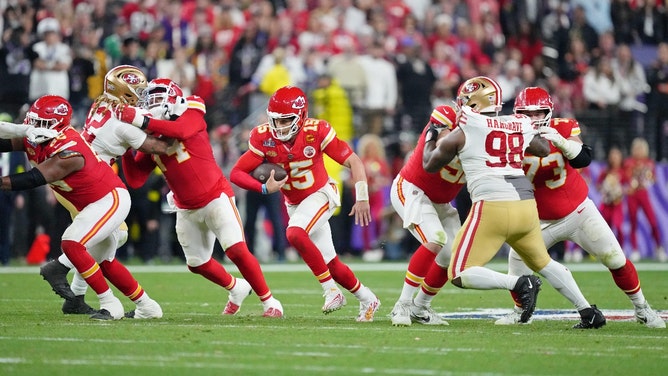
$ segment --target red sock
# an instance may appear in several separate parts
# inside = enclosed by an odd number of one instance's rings
[[[295,248],[312,272],[321,283],[326,281],[332,278],[329,271],[319,250],[310,238],[305,230],[299,227],[288,227],[286,231],[286,237],[290,244]]]
[[[243,277],[247,280],[261,301],[269,299],[272,295],[268,287],[259,263],[255,257],[250,253],[245,242],[238,242],[224,251],[228,257],[238,268]]]
[[[640,289],[640,283],[638,275],[636,269],[634,265],[631,261],[627,259],[626,263],[623,267],[616,270],[610,270],[611,273],[616,285],[628,295],[636,294]]]
[[[138,283],[126,267],[116,259],[111,260],[113,261],[104,261],[99,265],[105,277],[126,296],[133,301],[135,301],[144,295],[144,290]]]
[[[63,252],[69,259],[83,278],[84,278],[90,287],[99,295],[109,290],[109,286],[106,281],[104,276],[99,266],[83,245],[77,242],[69,240],[62,240],[61,245]]]
[[[448,280],[447,268],[443,268],[434,262],[432,262],[430,267],[423,281],[422,286],[422,290],[425,294],[433,296],[436,295],[445,284]]]
[[[235,278],[225,270],[223,266],[212,258],[210,258],[207,262],[199,266],[195,267],[188,266],[189,270],[195,274],[199,274],[218,285],[228,290],[234,287],[235,282]]]
[[[334,280],[343,287],[352,293],[357,292],[361,286],[361,283],[349,267],[344,263],[339,260],[338,255],[327,264],[332,275]]]
[[[421,245],[415,252],[410,259],[405,277],[405,283],[411,286],[415,287],[419,286],[427,274],[430,268],[434,261],[436,254],[432,252],[423,245]],[[446,280],[447,282],[447,275]]]

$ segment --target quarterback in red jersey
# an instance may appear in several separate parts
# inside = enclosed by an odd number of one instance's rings
[[[61,243],[62,250],[80,274],[97,294],[100,301],[100,311],[92,314],[91,319],[121,319],[124,315],[123,305],[108,286],[104,276],[115,286],[138,305],[155,303],[118,260],[114,257],[120,233],[120,226],[129,212],[130,196],[125,186],[109,165],[100,159],[76,130],[70,124],[72,113],[71,105],[62,97],[47,94],[35,101],[26,116],[25,123],[37,127],[49,128],[58,131],[57,137],[38,143],[25,139],[12,139],[11,150],[24,150],[34,168],[28,172],[2,177],[2,190],[23,190],[46,184],[52,188],[58,200],[72,214],[73,222],[63,233]],[[67,299],[75,299],[74,294],[66,284],[52,286],[57,294]]]
[[[579,124],[573,119],[551,118],[553,107],[551,97],[543,88],[531,87],[524,89],[516,98],[514,109],[515,113],[527,115],[532,119],[535,126],[542,127],[547,125],[555,131],[542,136],[551,140],[550,152],[547,156],[539,157],[529,154],[525,155],[523,165],[526,175],[533,182],[543,238],[548,248],[560,241],[570,240],[595,257],[609,269],[616,284],[628,297],[634,305],[636,320],[651,328],[665,328],[665,322],[651,309],[642,292],[637,272],[632,262],[626,258],[623,251],[614,234],[592,200],[588,198],[588,188],[585,181],[576,169],[586,167],[591,161],[590,148],[582,143]],[[509,254],[509,275],[522,275],[530,271],[515,251],[511,250]],[[512,312],[496,321],[496,325],[506,325],[518,323],[519,309],[517,308]]]
[[[374,315],[380,305],[380,301],[370,289],[364,286],[346,264],[340,261],[334,247],[329,220],[333,213],[340,205],[340,198],[335,181],[328,176],[323,159],[325,153],[338,163],[351,169],[353,183],[356,189],[356,201],[349,215],[355,216],[355,223],[367,226],[370,220],[370,209],[368,201],[368,188],[363,164],[347,143],[338,138],[333,128],[324,120],[308,118],[308,103],[305,93],[297,87],[287,86],[279,89],[271,96],[267,110],[269,122],[255,127],[250,133],[249,150],[243,154],[230,173],[231,181],[244,189],[265,193],[273,193],[280,189],[285,196],[289,219],[286,236],[291,245],[296,249],[323,287],[325,300],[322,310],[326,314],[342,308],[346,303],[345,297],[335,283],[339,284],[352,293],[360,302],[360,310],[356,321],[365,322],[373,321]],[[276,181],[272,170],[269,180],[264,185],[249,174],[264,161],[281,165],[289,174],[284,180]]]
[[[392,324],[396,326],[410,326],[412,322],[430,325],[448,325],[431,307],[431,301],[447,281],[447,268],[449,264],[453,241],[461,226],[458,212],[450,203],[462,188],[466,180],[458,158],[454,159],[437,173],[427,173],[422,166],[422,156],[425,142],[424,135],[430,128],[437,129],[440,133],[452,131],[456,124],[456,112],[451,106],[442,105],[433,109],[430,120],[411,155],[393,182],[391,189],[391,200],[393,207],[403,221],[403,225],[421,244],[410,258],[401,294],[390,315]]]
[[[258,261],[250,252],[245,242],[242,225],[231,186],[216,163],[207,131],[204,117],[206,110],[203,100],[195,95],[184,99],[182,89],[170,79],[158,78],[149,82],[143,103],[154,117],[145,116],[139,109],[129,106],[123,106],[116,109],[117,115],[121,120],[160,135],[176,139],[164,155],[150,155],[139,152],[134,156],[129,153],[123,155],[123,170],[130,187],[142,186],[157,164],[163,173],[170,189],[167,199],[172,210],[176,212],[176,233],[184,252],[189,271],[199,274],[229,291],[229,299],[223,311],[227,316],[236,314],[244,300],[253,290],[261,300],[265,317],[283,317],[283,306],[272,294],[268,287]],[[219,241],[227,256],[238,268],[245,279],[235,278],[218,262],[212,257],[215,239]]]

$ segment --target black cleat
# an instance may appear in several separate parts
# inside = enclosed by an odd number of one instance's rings
[[[104,309],[101,309],[90,316],[90,319],[102,321],[110,321],[114,320],[113,316],[111,314],[108,310]]]
[[[603,314],[596,306],[597,305],[592,305],[591,307],[583,309],[579,313],[581,317],[581,321],[577,324],[572,327],[575,329],[597,329],[605,325],[606,325],[606,320]]]
[[[124,318],[128,318],[133,319],[135,318],[135,310],[130,310],[132,311],[125,312],[124,317]]]
[[[70,285],[67,279],[67,274],[71,270],[57,260],[53,260],[40,267],[40,274],[50,285],[55,293],[66,300],[75,300],[76,298],[74,294],[70,289]]]
[[[527,323],[533,314],[536,306],[538,291],[539,293],[542,282],[537,276],[531,275],[527,275],[519,277],[518,281],[512,291],[518,294],[523,310],[520,317],[520,323]]]
[[[91,315],[97,313],[97,311],[88,305],[84,300],[84,295],[77,295],[74,300],[65,300],[62,307],[62,312],[65,314],[86,314]]]

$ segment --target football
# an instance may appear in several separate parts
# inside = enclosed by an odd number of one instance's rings
[[[269,178],[272,169],[274,171],[274,179],[278,181],[283,180],[287,175],[287,171],[279,165],[274,163],[265,162],[259,165],[256,169],[251,172],[251,176],[262,183],[265,183]]]

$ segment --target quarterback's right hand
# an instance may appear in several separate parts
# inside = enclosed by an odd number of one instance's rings
[[[148,125],[149,118],[141,114],[139,110],[133,106],[127,105],[120,105],[114,108],[114,113],[117,118],[121,121],[143,129],[145,129]]]
[[[28,126],[26,132],[26,136],[28,140],[32,143],[39,144],[52,139],[58,136],[59,132],[55,130],[47,128],[36,128],[32,126]]]

